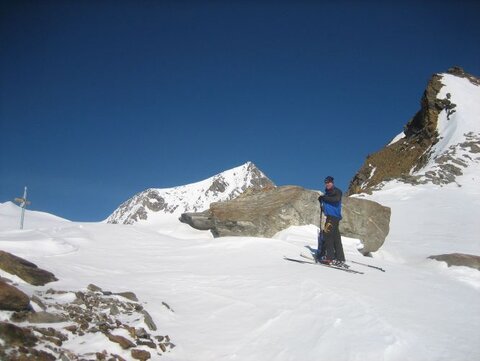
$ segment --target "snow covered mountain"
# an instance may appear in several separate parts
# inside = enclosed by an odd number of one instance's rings
[[[233,199],[242,193],[248,188],[262,188],[275,186],[273,182],[250,161],[241,166],[225,171],[207,179],[196,183],[165,189],[159,189],[151,188],[137,194],[119,206],[107,219],[107,223],[113,223],[132,224],[141,221],[149,224],[166,219],[165,215],[172,215],[177,217],[186,212],[198,212],[207,209],[211,203]]]
[[[458,177],[469,173],[470,169],[477,169],[480,163],[480,79],[465,72],[460,68],[456,67],[451,69],[446,73],[434,74],[428,84],[421,101],[421,108],[407,124],[404,131],[398,135],[386,146],[380,151],[369,156],[350,184],[349,194],[362,193],[370,193],[375,190],[381,189],[388,181],[394,180],[415,185],[428,183],[439,185],[454,183],[461,185]]]
[[[407,125],[404,131],[382,150],[370,156],[352,181],[350,191],[368,199],[376,201],[392,209],[390,232],[383,246],[376,255],[400,262],[420,262],[428,256],[443,254],[462,253],[476,256],[480,255],[480,224],[478,220],[478,209],[480,209],[480,80],[458,68],[453,68],[447,73],[435,74],[429,84],[422,100],[422,108]]]

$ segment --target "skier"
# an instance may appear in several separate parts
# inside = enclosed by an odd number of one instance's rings
[[[325,194],[319,197],[320,205],[326,216],[326,220],[323,232],[323,242],[322,249],[317,251],[317,262],[342,266],[344,265],[345,259],[339,228],[339,223],[342,218],[341,213],[341,205],[342,191],[334,186],[334,178],[328,175],[325,179]]]

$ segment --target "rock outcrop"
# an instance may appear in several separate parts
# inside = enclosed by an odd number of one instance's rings
[[[212,203],[209,210],[198,213],[183,213],[180,220],[198,229],[210,230],[215,237],[226,236],[242,236],[271,237],[280,231],[290,226],[296,226],[312,224],[318,226],[320,219],[320,212],[318,199],[319,193],[296,186],[284,186],[274,188],[248,192],[231,201]],[[343,202],[343,221],[339,224],[342,235],[361,239],[364,245],[362,253],[366,254],[377,250],[383,243],[389,230],[390,209],[375,202],[352,198],[344,197]]]
[[[436,165],[435,171],[431,170],[421,174],[417,174],[427,163],[432,161],[432,149],[442,137],[438,133],[437,126],[440,113],[445,112],[448,120],[457,110],[457,104],[453,103],[451,94],[447,92],[445,96],[439,98],[439,94],[444,85],[442,81],[442,74],[434,74],[428,83],[420,102],[420,109],[406,125],[404,129],[403,136],[396,139],[379,151],[369,155],[360,169],[352,179],[347,194],[369,193],[381,187],[382,183],[392,180],[396,180],[412,184],[419,184],[432,183],[440,185],[454,182],[457,176],[462,174],[461,168],[466,166],[464,157],[454,156],[458,149],[472,149],[472,153],[476,153],[480,140],[477,134],[465,134],[465,142],[454,146],[434,161]],[[480,80],[472,75],[465,72],[462,68],[455,67],[448,70],[447,74],[467,79],[474,85],[480,85]]]
[[[463,266],[472,268],[480,270],[480,256],[466,254],[456,253],[451,254],[434,255],[427,258],[445,262],[446,262],[448,266]]]
[[[23,311],[31,309],[30,304],[30,300],[28,296],[24,293],[13,286],[8,284],[0,279],[0,310],[15,311]]]
[[[0,269],[17,276],[29,283],[36,286],[41,286],[51,282],[57,281],[57,279],[52,273],[45,270],[39,268],[34,264],[24,259],[3,251],[0,251]]]
[[[36,291],[30,301],[47,311],[18,310],[12,314],[9,320],[0,322],[0,360],[8,360],[123,360],[120,355],[104,350],[101,345],[109,341],[116,344],[128,354],[131,359],[148,360],[154,355],[161,355],[175,347],[168,335],[162,335],[155,332],[157,328],[152,319],[146,320],[146,311],[139,302],[130,301],[137,296],[130,292],[124,293],[128,298],[123,297],[118,293],[103,290],[99,287],[91,285],[84,291],[65,291],[50,289],[46,291]],[[84,345],[81,354],[69,347],[79,343]],[[167,305],[164,312],[174,312]],[[148,332],[142,326],[147,324]],[[49,327],[43,327],[47,322]]]
[[[344,197],[342,214],[343,218],[340,224],[340,233],[345,236],[362,240],[363,247],[360,251],[365,255],[378,250],[383,244],[389,232],[390,219],[391,215],[391,209],[372,201],[351,197]]]

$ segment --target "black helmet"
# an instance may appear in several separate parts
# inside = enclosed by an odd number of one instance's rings
[[[334,178],[331,176],[327,176],[324,181],[326,183],[331,183],[329,182],[333,183],[334,182]]]

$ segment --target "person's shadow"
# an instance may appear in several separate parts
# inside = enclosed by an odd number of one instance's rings
[[[305,248],[306,248],[310,251],[312,256],[316,254],[317,250],[317,249],[314,248],[309,245],[306,245]]]

